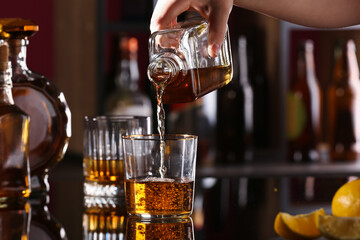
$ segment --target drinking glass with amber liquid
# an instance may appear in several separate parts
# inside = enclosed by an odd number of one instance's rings
[[[84,122],[84,132],[83,171],[85,179],[84,184],[84,194],[91,196],[118,197],[124,194],[124,167],[122,141],[122,135],[139,134],[149,134],[151,131],[151,124],[150,117],[142,116],[115,116],[100,116],[92,117],[86,116]]]
[[[126,206],[128,214],[145,218],[160,218],[188,216],[192,213],[194,193],[196,157],[197,149],[197,136],[191,135],[179,135],[165,134],[163,139],[158,135],[132,135],[123,137],[125,169],[125,186]],[[162,143],[164,143],[163,151],[160,150]]]

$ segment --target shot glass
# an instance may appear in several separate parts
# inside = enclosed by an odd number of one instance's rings
[[[191,215],[193,208],[196,158],[197,150],[197,136],[191,135],[165,135],[163,140],[159,135],[132,135],[123,137],[125,169],[125,186],[126,206],[128,214],[144,218],[160,218],[181,217]]]
[[[124,195],[124,167],[122,143],[122,136],[133,134],[149,134],[151,131],[151,121],[150,117],[136,116],[102,116],[90,117],[86,116],[84,123],[83,160],[83,173],[85,178],[84,183],[84,194],[89,196],[118,197]]]

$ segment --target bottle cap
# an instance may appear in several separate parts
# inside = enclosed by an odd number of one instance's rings
[[[27,38],[33,35],[37,32],[39,31],[39,26],[35,24],[35,23],[28,19],[16,18],[0,18],[0,25],[2,25],[2,27],[3,31],[9,34],[10,34],[10,38],[20,39],[25,38]],[[0,38],[2,38],[1,34]]]

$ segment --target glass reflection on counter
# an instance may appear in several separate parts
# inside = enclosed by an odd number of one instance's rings
[[[83,228],[83,240],[102,239],[123,240],[125,235],[126,211],[124,198],[113,198],[97,197],[85,196],[84,199]]]
[[[127,219],[126,234],[126,240],[137,240],[154,239],[173,240],[177,239],[186,240],[194,240],[194,234],[193,223],[192,218],[188,217],[184,218],[167,218],[147,220],[136,217],[130,217]]]
[[[30,236],[29,240],[40,240],[38,239],[47,240],[68,240],[65,230],[61,224],[50,212],[48,207],[49,203],[49,196],[42,196],[37,198],[31,198],[29,201],[31,205],[31,213]]]
[[[19,239],[24,240],[28,239],[29,233],[29,228],[31,216],[31,208],[29,203],[26,202],[24,203],[15,204],[7,206],[0,206],[0,240],[8,240]]]

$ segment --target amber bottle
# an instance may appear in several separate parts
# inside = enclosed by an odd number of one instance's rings
[[[14,104],[14,100],[12,94],[11,68],[8,59],[9,52],[8,49],[8,45],[2,40],[0,40],[0,208],[10,205],[25,201],[30,194],[30,187],[29,180],[30,178],[28,152],[28,138],[30,118],[27,114]]]
[[[334,60],[333,79],[327,90],[328,104],[327,110],[328,114],[327,120],[328,122],[328,140],[330,151],[330,157],[332,161],[354,161],[359,159],[360,149],[360,88],[359,69],[356,54],[356,47],[353,40],[349,40],[346,44],[338,42],[335,47],[334,56]]]
[[[32,71],[27,67],[26,60],[26,54],[27,46],[29,42],[28,38],[34,34],[39,30],[39,26],[29,20],[18,18],[13,18],[9,19],[0,19],[4,31],[10,35],[8,42],[10,50],[10,58],[12,69],[13,93],[15,104],[30,116],[31,120],[29,136],[29,159],[30,163],[32,195],[38,193],[42,194],[49,190],[48,180],[48,173],[62,158],[67,148],[68,142],[71,135],[71,114],[63,93],[59,91],[55,85],[45,77]]]
[[[291,83],[287,94],[286,105],[287,149],[287,159],[291,162],[313,162],[319,160],[319,154],[317,150],[317,146],[320,142],[321,132],[320,124],[321,116],[321,107],[322,103],[321,92],[315,72],[314,56],[313,52],[314,48],[314,43],[310,40],[306,40],[299,45],[296,70],[296,75]]]

